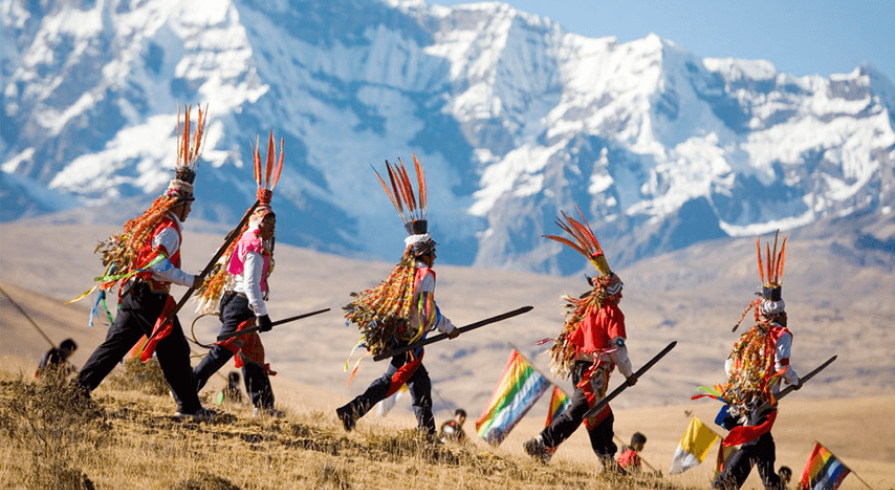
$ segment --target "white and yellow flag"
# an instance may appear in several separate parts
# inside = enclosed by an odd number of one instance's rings
[[[669,472],[671,474],[678,474],[699,465],[705,458],[713,444],[721,437],[696,417],[693,417],[690,424],[679,445],[675,453]]]

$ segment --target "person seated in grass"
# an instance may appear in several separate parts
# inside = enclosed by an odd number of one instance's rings
[[[443,423],[440,428],[439,439],[443,442],[465,443],[467,439],[464,431],[462,427],[467,417],[467,413],[463,408],[455,410],[454,418]]]
[[[642,451],[648,439],[641,432],[636,432],[632,435],[630,446],[624,447],[622,452],[617,461],[619,466],[630,473],[639,473],[642,469],[642,462],[638,454],[638,453]]]
[[[75,367],[68,362],[69,357],[77,350],[77,344],[73,339],[69,338],[63,341],[58,348],[54,347],[45,353],[39,362],[39,366],[35,374],[35,379],[51,371],[55,373],[67,375],[75,371]]]

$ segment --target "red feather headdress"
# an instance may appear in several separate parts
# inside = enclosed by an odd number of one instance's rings
[[[574,241],[563,237],[552,235],[541,235],[544,237],[561,243],[571,248],[585,257],[595,266],[601,276],[606,277],[611,276],[611,271],[602,249],[589,224],[580,209],[576,206],[582,221],[580,222],[560,211],[562,218],[557,220],[556,224],[573,238]]]
[[[278,160],[276,153],[276,147],[272,131],[269,136],[266,164],[262,173],[262,162],[260,154],[260,136],[257,138],[253,154],[254,158],[254,172],[255,180],[258,185],[257,198],[261,203],[261,207],[269,207],[272,196],[272,192],[279,180],[283,167],[283,161],[284,155],[283,151],[284,143],[284,138],[280,139],[280,150]]]
[[[417,193],[414,193],[412,181],[401,159],[398,164],[391,164],[386,160],[387,171],[391,187],[387,184],[377,170],[373,169],[398,214],[404,223],[409,235],[422,235],[427,233],[427,202],[428,198],[425,169],[413,153],[417,184]]]
[[[751,302],[733,328],[734,332],[752,308],[754,309],[755,319],[759,322],[760,312],[759,307],[763,301],[778,302],[782,301],[782,284],[785,261],[787,237],[784,237],[778,253],[779,229],[775,234],[773,249],[771,248],[770,243],[766,242],[764,259],[763,260],[760,239],[756,236],[757,263],[762,285],[761,297]]]
[[[260,136],[257,137],[253,150],[254,178],[258,186],[257,199],[260,203],[249,220],[238,233],[240,237],[252,226],[257,226],[266,215],[273,213],[271,206],[272,193],[278,182],[283,168],[284,156],[282,137],[280,143],[280,151],[277,159],[275,140],[271,131],[269,137],[267,153],[265,161],[266,165],[262,166],[262,161],[260,153]],[[213,311],[217,306],[218,300],[230,280],[231,275],[227,269],[238,243],[235,239],[218,261],[209,276],[201,287],[197,290],[195,298],[198,303],[197,311],[208,313]],[[268,273],[273,270],[273,240],[265,246],[265,253],[270,254],[271,266]]]
[[[198,107],[198,117],[195,134],[191,136],[190,113],[190,106],[185,106],[184,117],[184,123],[181,127],[180,110],[178,106],[176,131],[177,143],[177,158],[175,168],[175,179],[171,181],[165,193],[167,197],[179,200],[193,200],[193,185],[195,178],[202,147],[207,136],[205,129],[207,122],[207,104],[205,111]]]

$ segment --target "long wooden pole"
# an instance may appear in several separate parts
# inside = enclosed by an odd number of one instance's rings
[[[595,416],[613,399],[625,390],[629,386],[627,383],[623,383],[602,399],[592,408],[585,413],[584,418]],[[638,379],[673,348],[674,348],[677,342],[673,341],[637,371],[636,371],[632,377]]]
[[[224,243],[218,250],[203,270],[198,277],[204,279],[211,272],[215,265],[233,241],[239,238],[240,231],[250,218],[255,209],[260,205],[260,201],[256,201],[251,208],[248,209],[237,226],[226,236]],[[197,289],[194,285],[190,287],[166,318],[160,325],[165,325],[172,320],[189,299],[193,293]]]
[[[463,333],[489,324],[494,323],[526,313],[534,308],[532,306],[525,306],[500,315],[476,322],[459,328],[459,333]],[[436,336],[413,343],[375,356],[373,361],[379,361],[390,358],[408,351],[448,338],[448,334],[441,334]]]
[[[272,327],[313,316],[330,311],[330,308],[326,308],[276,321],[271,324]],[[216,340],[222,341],[245,334],[259,331],[259,327],[256,326],[240,330],[227,334],[218,336]]]
[[[0,286],[0,291],[8,298],[12,305],[16,307],[20,313],[24,316],[55,350],[56,346],[57,347],[53,341],[47,336],[37,324],[17,302],[4,290]]]

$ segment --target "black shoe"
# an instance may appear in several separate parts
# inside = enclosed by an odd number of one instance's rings
[[[178,410],[175,414],[175,418],[182,420],[191,420],[195,422],[208,422],[218,415],[217,411],[201,407],[199,409],[191,413],[183,412]]]
[[[540,435],[523,443],[523,448],[528,455],[541,462],[546,464],[551,459],[553,452],[550,448],[546,447],[542,437]]]
[[[352,410],[342,407],[336,410],[337,417],[340,419],[345,430],[348,432],[352,431],[355,426],[356,421],[352,413]]]

